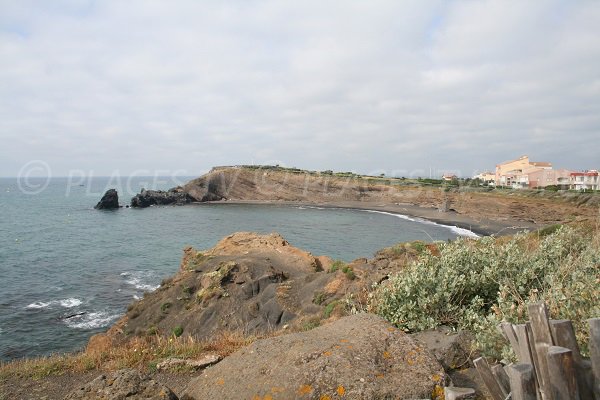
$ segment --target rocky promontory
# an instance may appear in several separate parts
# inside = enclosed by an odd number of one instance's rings
[[[167,191],[142,189],[140,193],[135,196],[131,199],[131,207],[136,207],[143,208],[156,205],[183,205],[192,202],[194,199],[188,195],[185,191],[178,187],[179,188],[174,188]]]

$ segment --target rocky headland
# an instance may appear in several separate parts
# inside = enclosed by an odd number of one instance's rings
[[[333,207],[369,209],[408,215],[471,230],[479,234],[509,235],[519,231],[536,229],[547,225],[597,217],[600,204],[600,196],[568,192],[561,193],[525,190],[505,190],[466,186],[433,185],[413,179],[373,177],[347,173],[319,172],[268,166],[215,167],[208,173],[168,192],[146,190],[132,199],[131,206],[144,207],[155,205],[198,203],[219,204],[244,203],[277,204],[308,204],[323,207]]]

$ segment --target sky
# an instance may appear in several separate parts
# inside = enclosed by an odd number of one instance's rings
[[[555,167],[575,170],[600,169],[600,1],[396,1],[284,1],[195,1],[154,1],[0,0],[0,176],[93,174],[98,175],[200,175],[216,165],[271,164],[315,170],[330,170],[402,176],[423,176],[454,172],[463,177],[494,168],[497,163],[528,154],[533,161],[551,161]]]

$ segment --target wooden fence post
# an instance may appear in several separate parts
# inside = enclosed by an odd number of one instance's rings
[[[528,305],[528,311],[531,321],[531,328],[534,341],[533,342],[535,354],[534,356],[537,360],[536,370],[539,383],[539,387],[541,394],[543,400],[553,400],[549,385],[550,379],[548,368],[548,364],[547,355],[549,347],[553,345],[552,337],[549,322],[549,315],[546,303],[540,302]]]
[[[547,359],[549,371],[549,379],[548,385],[551,393],[554,400],[580,400],[572,351],[566,348],[558,346],[550,346],[547,353]]]
[[[537,391],[535,381],[535,377],[532,364],[519,363],[507,366],[507,372],[509,377],[512,396],[511,400],[536,400],[537,396]]]
[[[550,320],[550,325],[555,346],[560,346],[571,350],[576,374],[577,384],[579,390],[579,394],[582,399],[593,399],[592,386],[593,379],[592,372],[589,361],[583,359],[580,352],[572,322],[569,320]]]
[[[484,382],[491,394],[494,400],[505,400],[505,395],[504,397],[503,391],[500,385],[496,380],[486,360],[480,357],[473,361],[474,364],[480,376]]]

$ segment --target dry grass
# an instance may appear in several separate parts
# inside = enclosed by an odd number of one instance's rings
[[[81,373],[95,370],[106,371],[112,371],[124,368],[134,368],[144,371],[153,371],[157,363],[168,358],[173,357],[188,359],[197,359],[208,353],[220,355],[224,357],[264,336],[251,336],[238,332],[225,331],[220,333],[208,340],[197,340],[191,337],[165,337],[157,336],[135,337],[121,344],[116,344],[105,341],[103,345],[90,347],[83,352],[17,360],[6,363],[0,363],[0,381],[13,377],[39,379],[47,376],[60,375],[67,373]]]

